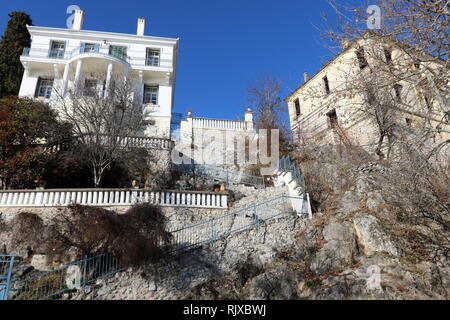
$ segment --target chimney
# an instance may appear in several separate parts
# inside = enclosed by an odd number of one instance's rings
[[[247,122],[253,122],[253,113],[252,109],[248,108],[244,115],[246,123]]]
[[[79,9],[75,11],[75,14],[74,21],[72,29],[75,30],[81,30],[83,26],[84,18],[84,10]]]
[[[303,76],[304,74],[304,82],[307,82],[309,79],[308,72],[304,72]]]
[[[138,18],[137,29],[137,35],[140,36],[144,36],[146,21],[146,19],[144,18]]]

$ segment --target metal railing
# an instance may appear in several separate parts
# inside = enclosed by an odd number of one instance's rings
[[[36,274],[24,280],[13,282],[10,287],[8,299],[15,300],[33,300],[60,299],[63,293],[71,292],[75,292],[96,281],[96,280],[111,276],[126,269],[123,267],[118,259],[110,254],[98,254],[98,255],[87,257],[51,271]]]
[[[77,55],[87,53],[100,53],[100,49],[99,45],[94,45],[96,46],[91,46],[85,47],[87,46],[81,46],[74,49],[70,52],[70,58],[71,58]]]
[[[282,194],[266,201],[252,204],[242,208],[237,208],[224,215],[191,225],[176,229],[170,232],[173,235],[168,252],[178,252],[193,249],[203,245],[213,243],[237,233],[259,227],[275,219],[289,217],[293,219],[297,216],[308,217],[308,208],[307,197],[294,197]],[[31,300],[60,299],[64,293],[85,291],[85,286],[93,283],[97,280],[111,276],[129,268],[120,263],[119,259],[110,254],[100,254],[89,256],[54,270],[45,272],[38,272],[24,280],[16,281],[12,283],[8,282],[2,286],[4,299],[21,300]],[[302,212],[296,212],[293,208],[292,201],[303,201]],[[9,279],[11,278],[12,264],[9,264]],[[0,272],[2,270],[0,263]]]
[[[69,59],[70,57],[70,52],[68,52],[64,50],[42,49],[38,48],[24,48],[22,54],[22,56],[28,57],[45,58],[62,60],[63,59]]]
[[[15,260],[14,262],[15,257],[11,255],[0,255],[0,300],[7,300],[11,281],[13,267]]]
[[[197,176],[209,177],[217,181],[222,182],[229,184],[232,183],[249,185],[257,187],[265,187],[265,182],[264,177],[260,176],[256,176],[248,174],[238,171],[205,164],[181,164],[176,166],[180,171],[186,174],[193,174]]]
[[[170,250],[175,251],[188,250],[229,237],[230,235],[257,227],[271,220],[285,216],[289,216],[294,217],[299,215],[303,217],[308,217],[307,207],[307,203],[304,203],[302,212],[296,212],[293,208],[292,201],[307,201],[306,197],[294,197],[282,194],[266,201],[252,204],[243,208],[236,209],[224,215],[205,221],[188,226],[176,229],[170,232],[173,237]]]
[[[67,60],[72,58],[78,55],[86,53],[99,53],[111,56],[119,59],[128,63],[130,62],[130,58],[127,54],[115,52],[110,52],[109,49],[105,50],[102,48],[101,50],[99,45],[94,45],[96,46],[90,47],[80,46],[70,51],[66,50],[40,49],[42,48],[23,48],[22,56],[26,57],[47,58],[52,59]]]

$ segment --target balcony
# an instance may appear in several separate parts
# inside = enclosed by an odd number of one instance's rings
[[[115,50],[111,50],[109,46],[103,47],[99,44],[93,45],[82,45],[72,50],[57,50],[34,48],[24,48],[21,58],[25,57],[28,60],[33,60],[36,62],[42,62],[55,63],[55,59],[61,63],[72,59],[79,55],[86,54],[90,54],[97,55],[100,59],[101,56],[108,57],[112,57],[129,64],[134,68],[141,69],[153,72],[172,72],[172,61],[158,57],[131,57],[126,54],[128,53]],[[37,61],[33,59],[38,59]]]
[[[58,59],[62,60],[64,59],[68,59],[68,56],[66,51],[62,50],[54,50],[38,49],[24,48],[22,54],[23,57],[40,58],[54,59]]]
[[[69,60],[81,54],[94,53],[106,55],[117,58],[125,62],[129,63],[130,59],[127,54],[119,52],[112,51],[101,49],[99,45],[98,44],[91,46],[81,46],[76,48],[71,51],[63,50],[52,50],[33,48],[24,48],[22,53],[22,57],[39,58],[52,59],[65,60]]]

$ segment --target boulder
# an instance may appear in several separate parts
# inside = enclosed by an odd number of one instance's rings
[[[345,216],[360,209],[360,204],[359,197],[356,196],[354,192],[350,191],[347,191],[341,199],[339,207],[336,212],[337,212],[338,216]]]
[[[352,241],[354,237],[354,235],[353,228],[347,223],[343,223],[335,221],[331,221],[330,223],[325,226],[322,232],[323,236],[326,241],[334,240],[347,241]]]
[[[35,254],[33,256],[30,264],[36,269],[40,271],[47,271],[52,270],[51,263],[51,261],[49,261],[48,256],[44,255]]]
[[[366,207],[370,210],[374,211],[379,212],[379,210],[380,206],[386,203],[382,196],[380,192],[369,192],[367,195]]]
[[[396,247],[383,230],[379,221],[376,217],[366,214],[358,214],[353,218],[354,229],[358,239],[359,244],[363,247],[364,254],[368,256],[373,254],[377,252],[386,252],[396,256],[400,255]]]
[[[285,266],[282,266],[275,269],[259,275],[252,279],[250,283],[246,289],[247,295],[250,300],[290,300],[298,298],[297,291],[297,287],[298,287],[295,274]]]
[[[311,262],[311,270],[318,273],[324,273],[332,271],[340,271],[343,267],[352,263],[354,254],[354,247],[353,242],[335,240],[331,240],[324,245],[315,255]]]

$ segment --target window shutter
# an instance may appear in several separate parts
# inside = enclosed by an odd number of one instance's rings
[[[84,53],[85,51],[85,47],[86,43],[82,42],[84,43],[81,43],[80,48],[80,53]]]

